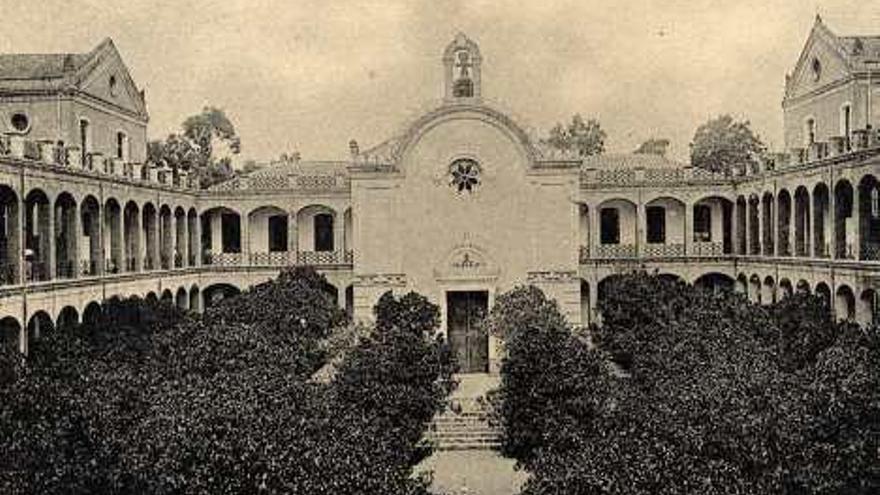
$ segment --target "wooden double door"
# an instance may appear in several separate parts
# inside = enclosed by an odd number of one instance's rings
[[[449,343],[458,360],[459,372],[468,373],[488,372],[488,336],[482,323],[487,313],[488,307],[488,291],[449,291],[447,295],[447,333]]]

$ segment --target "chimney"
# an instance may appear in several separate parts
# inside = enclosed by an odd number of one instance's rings
[[[356,140],[352,139],[349,143],[349,147],[352,158],[358,157],[359,153],[359,146]]]

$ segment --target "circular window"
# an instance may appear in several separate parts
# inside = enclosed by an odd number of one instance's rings
[[[16,113],[11,116],[10,123],[12,127],[15,131],[23,133],[27,131],[30,125],[29,120],[26,114],[22,113]]]
[[[812,69],[814,80],[814,81],[818,81],[820,78],[822,70],[822,66],[820,61],[816,58],[814,58],[812,64]]]
[[[480,175],[481,171],[479,165],[475,160],[464,158],[453,161],[450,167],[450,185],[458,192],[472,192],[480,183]]]
[[[109,79],[109,88],[111,96],[116,96],[117,94],[117,80],[115,76],[116,75],[111,75]]]

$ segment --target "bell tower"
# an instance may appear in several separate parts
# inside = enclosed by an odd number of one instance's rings
[[[462,33],[458,33],[454,39],[446,48],[443,58],[445,77],[445,101],[449,103],[476,101],[480,99],[481,93],[481,63],[482,59],[477,44]]]

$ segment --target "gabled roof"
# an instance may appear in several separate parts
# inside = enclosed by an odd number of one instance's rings
[[[584,158],[582,164],[582,169],[614,170],[629,169],[674,169],[685,168],[684,164],[677,162],[656,154],[626,153],[612,153],[589,156]]]
[[[21,54],[0,54],[0,93],[50,93],[66,90],[82,90],[91,75],[105,62],[115,58],[121,61],[121,57],[111,39],[107,37],[93,49],[85,53]],[[147,117],[144,99],[140,91],[133,91],[138,114]],[[136,89],[123,63],[122,75],[126,82]]]
[[[790,93],[794,88],[792,87],[796,82],[796,76],[806,69],[810,61],[808,60],[814,44],[821,43],[825,45],[841,64],[849,73],[867,70],[876,70],[880,69],[876,64],[869,64],[868,62],[880,60],[880,36],[839,36],[832,32],[817,14],[814,25],[805,43],[794,69],[787,80],[786,93]]]

